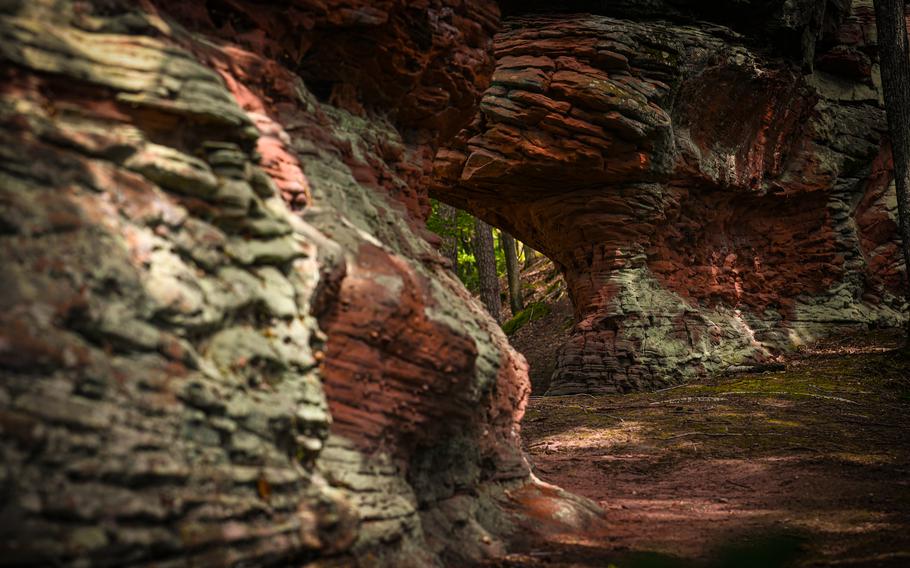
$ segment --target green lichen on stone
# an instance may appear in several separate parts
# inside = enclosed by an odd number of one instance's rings
[[[502,324],[503,331],[508,335],[512,335],[527,324],[531,322],[536,321],[544,317],[550,313],[551,307],[546,302],[537,302],[527,307]]]

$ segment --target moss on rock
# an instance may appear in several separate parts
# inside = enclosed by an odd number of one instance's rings
[[[502,325],[503,331],[508,335],[512,335],[520,329],[526,324],[537,320],[549,314],[551,310],[550,306],[544,302],[538,302],[530,305],[516,314]]]

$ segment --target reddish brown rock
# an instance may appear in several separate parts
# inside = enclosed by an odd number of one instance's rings
[[[497,67],[473,123],[436,156],[436,196],[480,215],[550,256],[564,273],[575,308],[576,322],[571,340],[562,350],[552,382],[551,393],[611,391],[658,387],[686,377],[762,361],[784,348],[830,333],[879,326],[898,326],[906,316],[899,295],[900,263],[895,244],[893,191],[882,155],[883,115],[865,61],[874,55],[863,5],[817,44],[818,72],[804,76],[800,62],[754,53],[742,36],[722,27],[643,22],[588,15],[524,16],[507,19],[496,41]]]
[[[437,140],[469,114],[490,70],[489,43],[497,8],[490,2],[357,4],[292,2],[278,10],[244,2],[74,2],[42,0],[0,5],[0,265],[0,379],[0,563],[43,565],[287,565],[462,566],[502,554],[513,533],[534,528],[528,504],[537,495],[566,512],[561,528],[598,522],[595,506],[534,481],[520,447],[519,424],[529,390],[526,365],[493,321],[443,266],[444,260],[418,232],[426,196],[418,182],[429,169]]]
[[[300,75],[319,100],[363,118],[381,113],[417,143],[406,150],[417,155],[403,155],[405,149],[390,142],[372,163],[364,163],[361,156],[350,154],[351,149],[339,148],[358,181],[382,189],[406,204],[418,227],[428,213],[429,200],[418,182],[431,169],[432,147],[440,136],[448,139],[470,118],[492,71],[491,37],[498,23],[499,11],[494,1],[449,2],[441,0],[416,3],[399,0],[345,2],[342,6],[315,0],[299,0],[279,5],[264,5],[246,0],[220,0],[216,2],[178,2],[155,0],[157,4],[195,30],[214,35],[260,56],[271,66],[278,65]],[[381,170],[400,165],[397,176],[383,176]],[[404,182],[393,185],[392,179]]]

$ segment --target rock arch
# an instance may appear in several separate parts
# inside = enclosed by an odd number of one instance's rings
[[[474,121],[436,156],[434,195],[503,227],[552,258],[564,274],[574,306],[576,323],[569,343],[562,348],[550,393],[609,392],[652,388],[730,366],[763,362],[779,351],[822,335],[878,326],[900,326],[905,311],[898,293],[902,267],[895,242],[894,201],[883,120],[872,62],[873,19],[868,6],[859,5],[826,25],[812,51],[813,72],[807,72],[799,54],[777,54],[756,48],[755,40],[725,27],[592,15],[520,14],[505,20],[495,42],[497,66]]]

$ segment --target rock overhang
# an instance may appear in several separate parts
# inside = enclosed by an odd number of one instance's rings
[[[474,122],[437,155],[435,196],[475,212],[551,256],[565,276],[575,308],[576,326],[555,373],[557,390],[561,369],[573,368],[564,391],[643,388],[721,369],[726,365],[766,359],[794,338],[787,326],[804,330],[803,339],[842,328],[899,325],[901,300],[892,275],[902,270],[896,254],[894,212],[881,181],[884,121],[876,96],[857,99],[856,94],[874,84],[874,78],[839,69],[837,84],[858,84],[858,88],[830,88],[832,67],[808,74],[800,60],[756,49],[746,37],[717,26],[584,14],[523,13],[507,17],[496,40],[497,67]],[[849,46],[853,53],[874,54],[874,47],[858,41],[853,29],[871,26],[866,6],[858,6],[818,33],[821,61]],[[676,343],[688,344],[695,356],[681,356]],[[875,217],[875,244],[869,243],[870,217]],[[832,302],[843,307],[842,317],[831,311]],[[811,317],[812,305],[828,306]]]

